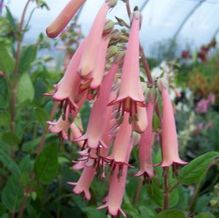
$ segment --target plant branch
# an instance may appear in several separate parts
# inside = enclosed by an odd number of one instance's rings
[[[201,181],[200,184],[199,182],[195,188],[195,190],[190,203],[189,212],[190,215],[193,215],[196,205],[196,204],[199,194],[201,187]]]
[[[129,0],[126,0],[126,8],[129,18],[131,17],[131,9]]]
[[[48,125],[47,122],[44,126],[44,129],[42,137],[39,144],[38,145],[36,151],[36,155],[38,156],[40,154],[43,149],[45,144],[46,136],[48,133]],[[57,110],[58,105],[59,105],[56,101],[53,105],[50,115],[50,118],[48,119],[53,120],[54,117]]]
[[[136,189],[136,191],[134,195],[133,202],[134,205],[138,205],[137,204],[140,198],[141,192],[143,185],[144,180],[143,179],[142,177],[139,177],[138,185]]]
[[[14,78],[12,81],[11,89],[12,91],[10,101],[10,113],[11,117],[10,126],[12,132],[16,131],[15,130],[16,109],[16,97],[17,89],[18,77],[17,79],[19,68],[19,64],[21,51],[21,47],[23,39],[24,34],[23,29],[26,13],[31,0],[28,0],[26,3],[22,13],[20,22],[17,34],[16,33],[16,38],[17,44],[15,58],[14,77]],[[21,35],[18,35],[19,34]]]
[[[180,181],[177,181],[173,186],[169,188],[169,193],[171,193],[179,184],[180,186]]]

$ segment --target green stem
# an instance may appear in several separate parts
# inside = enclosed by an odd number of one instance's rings
[[[200,184],[199,182],[195,188],[194,194],[193,195],[191,199],[189,210],[189,214],[192,216],[194,212],[196,205],[197,200],[199,196],[199,194],[201,187],[201,181]]]
[[[180,181],[177,181],[173,186],[169,188],[169,192],[171,193],[180,183]]]
[[[43,134],[41,138],[40,142],[37,147],[36,150],[36,155],[39,156],[39,155],[43,149],[45,144],[46,138],[47,133],[48,135],[48,126],[47,122],[44,126]],[[57,102],[55,102],[52,108],[50,115],[50,120],[53,120],[54,117],[56,112],[59,105]]]
[[[137,204],[140,198],[141,192],[143,186],[143,182],[144,182],[142,177],[139,177],[138,186],[137,185],[136,191],[134,195],[133,202],[134,205],[138,205]]]
[[[19,64],[21,52],[21,48],[23,40],[24,34],[23,29],[26,13],[31,0],[28,0],[26,3],[21,16],[20,24],[18,29],[18,33],[22,35],[21,36],[17,36],[17,44],[15,58],[14,77],[13,81],[12,79],[11,90],[12,90],[10,102],[10,113],[11,117],[10,126],[12,132],[16,131],[15,130],[16,124],[15,125],[16,113],[16,98],[17,88],[18,78]]]

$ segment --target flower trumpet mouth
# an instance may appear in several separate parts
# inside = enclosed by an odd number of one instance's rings
[[[108,104],[109,106],[117,104],[119,105],[118,110],[119,114],[120,113],[123,117],[125,112],[126,112],[130,114],[130,118],[136,118],[137,113],[138,109],[137,110],[138,105],[140,107],[145,107],[145,103],[141,101],[137,101],[129,97],[125,97],[127,98],[120,99],[116,99],[112,101]]]

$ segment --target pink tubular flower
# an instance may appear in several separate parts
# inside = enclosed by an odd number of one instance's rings
[[[76,13],[81,6],[83,5],[86,0],[70,0],[70,1],[61,12],[55,20],[46,30],[47,36],[51,38],[54,38],[60,34],[64,29],[72,18]]]
[[[142,133],[144,132],[147,127],[148,124],[147,111],[145,107],[139,107],[138,105],[137,110],[136,118],[133,122],[133,130],[141,134]]]
[[[111,159],[111,165],[113,169],[116,165],[119,165],[121,169],[124,165],[128,165],[127,158],[127,152],[130,151],[131,153],[130,147],[130,143],[132,131],[132,127],[130,123],[129,122],[129,114],[127,113],[125,113],[123,119],[122,124],[121,124],[115,139],[114,145],[112,150],[112,154],[110,155],[109,159]]]
[[[77,110],[78,106],[75,101],[79,93],[80,78],[78,74],[77,73],[77,67],[80,61],[81,55],[83,51],[84,47],[84,43],[82,43],[72,58],[63,77],[59,82],[56,87],[55,93],[53,95],[53,99],[61,102],[61,107],[63,107],[65,114],[68,107],[70,114]]]
[[[118,176],[119,172],[119,166],[116,166],[110,179],[110,186],[108,195],[106,198],[106,203],[98,208],[98,209],[102,209],[107,208],[107,213],[115,217],[119,216],[121,213],[125,218],[126,216],[125,212],[121,209],[121,205],[122,203],[123,197],[125,190],[126,181],[128,166],[124,166],[122,170],[122,174],[119,178]]]
[[[73,141],[77,138],[81,137],[82,135],[82,131],[77,127],[75,123],[72,123],[70,127],[71,129],[71,136],[70,137],[71,141]],[[83,147],[83,143],[81,142],[76,143],[81,147]]]
[[[108,36],[103,38],[102,37],[101,42],[99,48],[98,54],[97,61],[96,65],[91,75],[92,79],[90,86],[91,89],[96,89],[100,86],[103,79],[105,67],[106,59],[107,49],[110,39],[110,37]]]
[[[130,34],[123,66],[122,71],[121,84],[118,96],[115,100],[110,103],[110,104],[114,104],[118,103],[119,104],[122,111],[122,115],[125,111],[129,112],[131,117],[137,113],[137,106],[144,107],[145,105],[144,101],[144,97],[140,82],[139,75],[139,33],[140,21],[141,17],[139,12],[135,10],[134,14],[131,27]]]
[[[107,213],[114,217],[119,216],[121,213],[125,218],[126,216],[125,212],[121,209],[121,206],[125,190],[128,167],[126,164],[121,170],[120,166],[116,165],[112,175],[111,176],[110,181],[110,185],[108,195],[107,195],[105,204],[97,208],[100,209],[107,208]],[[126,151],[125,163],[126,162],[128,162],[132,148],[133,144],[132,143],[134,142],[130,141],[130,143],[127,147],[129,148]]]
[[[152,161],[152,147],[154,139],[153,126],[153,116],[154,104],[153,102],[149,102],[146,107],[147,107],[148,126],[147,127],[143,134],[142,133],[139,145],[139,153],[140,169],[136,176],[142,176],[142,175],[146,178],[147,178],[151,179],[154,175],[154,171]]]
[[[110,6],[107,1],[105,1],[97,14],[88,36],[87,35],[86,48],[83,53],[78,70],[79,74],[83,77],[87,78],[92,73],[95,68],[97,62],[98,50],[102,37],[104,26],[106,21],[106,17],[107,13],[110,8]]]
[[[59,134],[60,135],[62,139],[67,140],[68,140],[68,132],[70,125],[69,121],[67,120],[69,119],[64,119],[63,116],[59,116],[61,117],[57,120],[59,121],[52,121],[52,122],[50,121],[46,122],[50,125],[49,126],[48,128],[51,133]]]
[[[182,165],[186,164],[186,162],[180,159],[178,149],[178,144],[176,128],[175,123],[173,108],[172,103],[169,96],[168,89],[162,85],[161,86],[162,98],[163,106],[162,119],[161,123],[162,127],[162,137],[161,135],[162,141],[162,161],[161,166],[164,167],[168,167],[172,165]]]
[[[74,186],[73,191],[76,194],[83,194],[87,201],[91,199],[91,195],[89,189],[92,182],[96,173],[96,172],[95,168],[91,167],[87,167],[86,165],[77,183],[71,182],[69,182],[67,183]]]
[[[118,69],[118,65],[114,64],[111,68],[107,75],[105,77],[99,91],[99,95],[93,106],[90,116],[86,133],[81,137],[75,140],[76,141],[84,141],[84,147],[94,148],[95,149],[99,147],[107,147],[102,140],[103,131],[105,130],[105,127],[109,121],[108,118],[108,114],[107,112],[109,99],[110,97],[111,90],[114,77]]]

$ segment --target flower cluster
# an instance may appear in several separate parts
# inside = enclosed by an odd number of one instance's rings
[[[83,194],[87,201],[91,199],[90,187],[95,176],[99,175],[103,178],[108,178],[109,184],[109,189],[103,204],[99,209],[106,208],[108,213],[113,216],[121,214],[125,216],[124,212],[121,208],[129,165],[129,160],[134,146],[138,146],[139,152],[139,170],[135,176],[142,176],[149,181],[154,175],[154,166],[152,162],[152,148],[154,140],[153,121],[154,108],[157,103],[156,97],[151,90],[145,93],[140,78],[140,53],[139,34],[141,23],[141,15],[137,8],[133,12],[130,25],[129,32],[126,32],[114,29],[114,24],[106,19],[107,14],[116,4],[116,0],[105,0],[98,12],[88,35],[80,44],[77,50],[70,61],[63,78],[54,86],[53,92],[48,94],[59,104],[59,112],[60,118],[56,121],[48,122],[49,126],[49,130],[53,133],[59,134],[61,138],[77,143],[80,147],[79,158],[73,165],[73,169],[82,171],[80,178],[77,182],[69,182],[75,194]],[[163,106],[161,139],[163,159],[160,165],[163,167],[175,166],[186,163],[179,158],[178,151],[178,145],[176,129],[172,104],[169,97],[168,88],[162,80],[156,81],[161,92]],[[85,1],[81,0],[72,0],[51,26],[47,30],[48,35],[52,37],[57,36],[65,27],[70,19]],[[87,128],[85,132],[77,125],[75,121],[85,101],[90,101],[92,106],[90,114]]]

